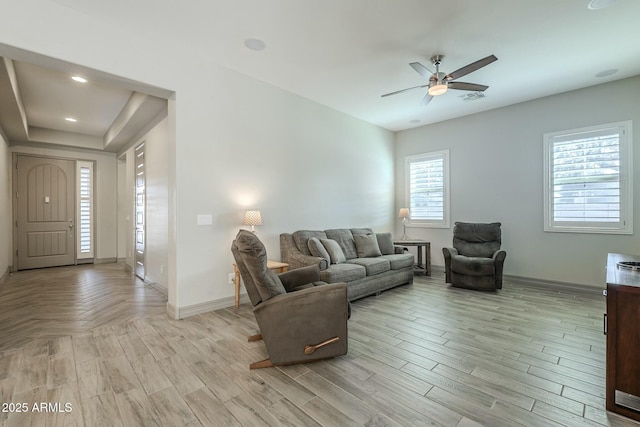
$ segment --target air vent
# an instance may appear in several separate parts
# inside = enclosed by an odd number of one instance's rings
[[[486,95],[482,92],[476,91],[478,92],[472,92],[463,94],[458,96],[464,101],[475,101],[486,97]]]

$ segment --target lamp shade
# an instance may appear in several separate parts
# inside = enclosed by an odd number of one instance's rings
[[[261,214],[259,210],[249,210],[245,212],[244,220],[243,221],[243,225],[249,225],[253,226],[258,225],[262,225],[262,221]]]
[[[400,208],[399,213],[399,218],[410,218],[410,212],[409,208]]]

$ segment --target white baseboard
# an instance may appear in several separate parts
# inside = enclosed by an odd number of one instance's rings
[[[557,290],[561,289],[566,291],[579,292],[593,294],[602,294],[602,291],[607,285],[598,286],[574,283],[570,282],[564,282],[542,279],[511,275],[503,274],[503,280],[518,283],[530,284]]]
[[[102,264],[115,263],[117,262],[117,258],[115,257],[111,257],[113,258],[96,258],[94,262],[94,264]]]
[[[166,296],[168,296],[168,288],[164,287],[161,283],[149,281],[150,280],[145,279],[145,284],[156,290]]]
[[[503,280],[510,282],[524,284],[529,284],[557,290],[562,289],[567,291],[588,293],[597,294],[602,294],[602,291],[607,285],[598,286],[567,282],[555,281],[551,280],[527,277],[507,274],[503,274]],[[432,273],[440,273],[444,274],[445,272],[444,266],[432,266]]]
[[[169,303],[167,302],[166,310],[168,317],[174,320],[178,320],[180,319],[179,314],[179,310],[175,307]]]
[[[530,284],[556,290],[561,290],[601,295],[604,287],[600,287],[581,284],[525,277],[505,274],[502,278],[506,281],[523,284]],[[230,307],[235,306],[235,298],[231,296],[224,298],[182,307],[174,307],[167,303],[167,314],[173,319],[182,319],[197,315]],[[432,274],[444,274],[444,266],[432,265]],[[247,294],[240,294],[240,304],[251,302],[250,301]],[[429,276],[419,276],[423,278]]]
[[[174,307],[167,303],[167,312],[169,316],[174,319],[182,319],[201,314],[235,306],[235,297],[233,296],[182,307]],[[249,301],[248,295],[242,294],[240,297],[240,305]]]

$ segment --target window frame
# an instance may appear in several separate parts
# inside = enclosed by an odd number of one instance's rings
[[[555,132],[545,133],[543,137],[544,157],[543,161],[544,165],[544,232],[552,232],[597,234],[633,234],[633,155],[632,122],[629,120]],[[596,134],[614,128],[619,128],[619,155],[620,159],[619,170],[620,196],[620,222],[603,222],[554,221],[554,204],[553,151],[554,143],[560,143],[559,139],[576,135],[576,140],[581,135]]]
[[[76,161],[77,200],[76,205],[77,205],[76,236],[76,260],[85,260],[94,259],[95,255],[95,167],[93,161],[81,161]],[[89,204],[89,230],[90,250],[85,252],[83,250],[82,240],[83,236],[82,227],[83,229],[82,204],[83,200],[88,200]],[[89,169],[89,198],[83,198],[82,194],[81,169]]]
[[[408,207],[410,211],[410,217],[407,224],[413,227],[436,228],[450,228],[450,174],[449,149],[423,153],[414,155],[405,156],[405,202],[404,206]],[[443,165],[443,214],[441,219],[437,220],[418,219],[414,217],[414,210],[411,203],[411,181],[410,172],[412,163],[442,159]]]

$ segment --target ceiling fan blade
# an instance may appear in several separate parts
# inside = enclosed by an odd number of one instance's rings
[[[459,90],[476,91],[482,91],[486,90],[489,86],[483,85],[464,82],[457,82],[456,81],[448,83],[448,88],[453,89]]]
[[[491,55],[467,65],[449,74],[445,78],[446,80],[451,81],[466,75],[483,67],[490,64],[498,59],[495,55]]]
[[[420,88],[428,87],[430,85],[428,84],[424,84],[426,85],[421,85],[409,88],[404,89],[389,93],[381,95],[381,97],[386,97],[388,96],[397,94],[415,89]]]
[[[421,106],[426,106],[430,103],[433,98],[434,97],[427,92],[421,103]]]
[[[413,62],[409,64],[414,70],[427,79],[430,79],[433,73],[423,65],[421,63],[417,62]]]

